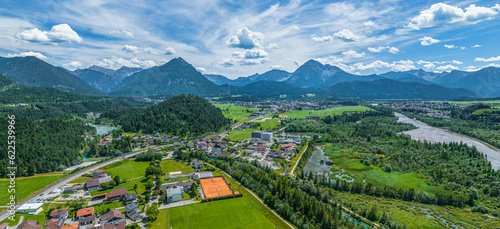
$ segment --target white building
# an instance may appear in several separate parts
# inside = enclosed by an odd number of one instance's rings
[[[272,141],[273,137],[273,133],[264,132],[262,133],[261,134],[261,139],[265,141]]]
[[[43,203],[26,203],[28,204],[24,204],[17,209],[17,213],[21,213],[25,214],[36,215],[42,211],[43,211],[43,207],[42,209]]]

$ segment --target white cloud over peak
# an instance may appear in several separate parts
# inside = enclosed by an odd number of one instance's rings
[[[72,43],[72,42],[81,43],[83,39],[67,24],[59,24],[52,27],[50,31],[42,31],[37,28],[29,29],[30,30],[25,30],[16,34],[16,38],[32,42],[51,43],[61,43],[65,42]]]
[[[254,32],[250,30],[246,27],[241,27],[243,28],[238,29],[235,35],[230,36],[226,41],[226,43],[229,47],[247,49],[251,49],[256,47],[260,47],[262,43],[264,38],[264,34],[259,32]]]
[[[141,60],[137,58],[127,59],[122,58],[113,56],[114,57],[109,58],[105,58],[100,61],[98,65],[104,67],[110,68],[113,69],[117,69],[123,66],[130,67],[150,68],[156,66],[163,64],[166,61],[145,60]]]
[[[458,70],[459,68],[455,66],[448,64],[449,65],[440,66],[436,68],[437,70],[446,71]]]
[[[38,52],[29,51],[27,52],[23,52],[16,54],[8,54],[7,57],[20,57],[33,56],[39,59],[44,60],[48,58],[42,54]]]
[[[500,56],[495,57],[485,58],[479,57],[475,58],[475,60],[473,61],[486,62],[491,62],[500,61]]]
[[[196,71],[197,69],[198,71],[203,73],[204,71],[205,73],[206,69],[202,67],[196,67]]]
[[[170,47],[169,46],[166,50],[165,55],[172,55],[176,53],[176,50],[174,48]]]
[[[426,28],[441,26],[454,24],[467,25],[475,24],[485,20],[492,20],[498,13],[499,7],[498,3],[492,8],[486,7],[477,6],[473,3],[464,10],[458,7],[449,5],[444,3],[435,3],[428,9],[421,11],[419,15],[413,18],[410,23],[406,27],[414,30],[418,30]]]
[[[63,66],[68,67],[74,68],[78,68],[84,65],[83,64],[83,63],[79,61],[70,61],[69,63],[63,64]]]
[[[433,44],[441,42],[440,41],[440,40],[432,38],[432,37],[425,36],[419,39],[420,42],[421,40],[421,45],[424,46],[428,46]]]
[[[342,52],[343,55],[351,58],[361,58],[367,55],[364,52],[360,53],[357,52],[353,50],[349,50],[349,51]]]
[[[280,65],[270,65],[270,67],[271,69],[284,70],[284,67]]]

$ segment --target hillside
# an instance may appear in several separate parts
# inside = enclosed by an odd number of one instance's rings
[[[441,85],[454,88],[464,88],[474,92],[479,95],[483,97],[500,97],[500,69],[493,67],[489,67],[473,72],[453,71],[447,74],[443,74],[434,80]]]
[[[210,96],[223,94],[223,92],[218,85],[211,82],[207,79],[191,65],[181,58],[176,58],[163,65],[139,72],[132,75],[122,82],[122,84],[118,85],[119,88],[110,94],[115,95],[146,96],[153,95],[173,95],[185,93],[204,96]]]
[[[103,95],[103,92],[92,87],[77,77],[67,72],[60,68],[51,65],[35,57],[22,57],[6,58],[0,57],[0,72],[12,80],[21,84],[29,86],[43,87],[50,88],[54,88],[62,91],[66,91],[79,94],[94,95]]]
[[[472,92],[465,89],[456,89],[448,88],[437,85],[428,85],[415,82],[403,82],[385,79],[368,82],[359,81],[347,82],[343,82],[333,86],[328,89],[329,94],[344,97],[357,97],[367,99],[451,99],[465,97],[476,97],[475,93]]]
[[[229,125],[230,121],[224,117],[220,109],[217,108],[201,97],[193,95],[180,94],[172,97],[159,104],[149,107],[143,111],[135,114],[124,120],[122,124],[123,130],[127,132],[137,132],[140,130],[145,133],[155,133],[153,132],[169,133],[181,136],[196,135],[200,135],[205,133],[218,131],[225,126]]]

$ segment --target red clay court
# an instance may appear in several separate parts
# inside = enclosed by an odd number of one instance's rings
[[[205,195],[205,198],[208,199],[216,197],[231,195],[233,195],[233,193],[226,182],[223,178],[224,177],[217,177],[213,178],[201,179],[200,182],[203,191]]]

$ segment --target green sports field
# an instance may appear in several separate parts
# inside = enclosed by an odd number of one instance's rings
[[[174,228],[198,228],[202,229],[205,228],[209,229],[214,228],[270,228],[268,229],[276,228],[261,212],[258,205],[249,201],[246,197],[235,198],[204,203],[200,203],[160,210],[158,220],[154,222],[152,228]]]
[[[192,172],[195,170],[190,166],[189,166],[185,163],[178,162],[172,159],[168,159],[166,160],[162,160],[160,165],[162,169],[163,172],[166,172],[167,177],[169,173],[172,172],[177,172],[179,171],[183,173]]]
[[[58,173],[54,173],[42,174],[30,177],[20,177],[16,178],[16,191],[18,195],[19,201],[25,198],[39,190],[51,184],[60,179],[64,177],[59,171]],[[8,193],[10,179],[0,179],[0,195],[0,200],[9,200],[11,193]]]

